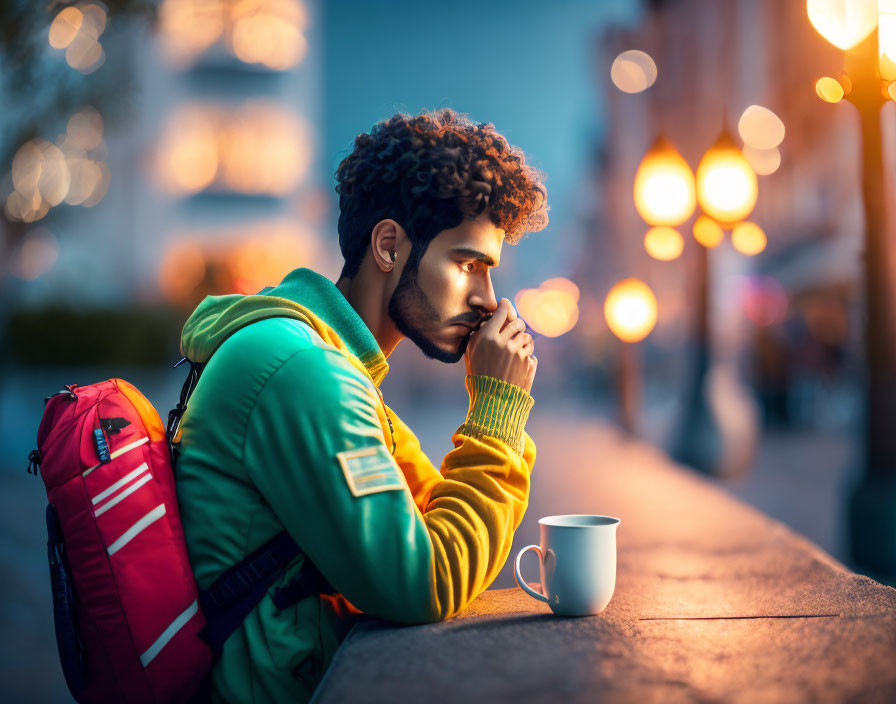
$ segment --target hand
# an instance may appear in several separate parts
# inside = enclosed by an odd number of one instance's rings
[[[494,314],[475,331],[471,335],[465,354],[466,366],[468,375],[484,375],[493,377],[521,387],[529,393],[537,367],[537,359],[533,356],[534,344],[532,337],[526,331],[525,322],[519,317],[508,299],[502,298]]]

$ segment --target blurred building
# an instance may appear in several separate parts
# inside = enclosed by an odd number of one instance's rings
[[[45,169],[59,147],[69,174],[68,197],[46,203],[47,189],[35,187],[35,202],[47,208],[21,219],[7,209],[7,226],[24,230],[22,242],[13,252],[13,274],[41,280],[10,290],[26,304],[64,302],[78,306],[120,307],[132,303],[165,301],[186,311],[208,292],[254,292],[296,267],[318,261],[325,253],[318,230],[329,204],[321,189],[322,37],[316,0],[210,0],[200,3],[183,0],[162,0],[153,33],[143,26],[103,15],[100,43],[107,43],[109,60],[128,64],[129,84],[124,92],[131,105],[122,119],[103,130],[103,115],[88,105],[79,111],[95,121],[102,138],[106,187],[94,203],[71,198],[92,172],[82,167],[86,155],[69,151],[73,129],[62,123],[59,136],[41,135],[31,171]],[[50,45],[76,70],[72,52],[99,5],[80,2],[50,26]],[[56,248],[52,263],[36,261],[47,249],[32,246],[28,255],[29,227]],[[91,80],[109,80],[118,73],[99,72]]]

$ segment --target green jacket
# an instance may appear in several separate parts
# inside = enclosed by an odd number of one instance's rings
[[[406,624],[441,620],[459,611],[492,582],[505,561],[526,505],[536,448],[523,429],[533,400],[522,388],[488,377],[467,377],[471,401],[466,421],[452,436],[454,447],[438,469],[426,458],[412,432],[382,401],[378,388],[389,367],[371,333],[332,282],[307,269],[296,269],[279,285],[255,295],[207,297],[183,327],[182,353],[195,362],[207,362],[182,421],[177,476],[178,499],[191,562],[200,588],[206,588],[222,573],[285,528],[337,591],[338,597],[310,597],[279,612],[268,594],[224,645],[223,655],[212,671],[215,699],[230,702],[301,702],[309,699],[352,621],[351,615],[359,612]],[[304,558],[298,557],[271,591],[299,574]]]

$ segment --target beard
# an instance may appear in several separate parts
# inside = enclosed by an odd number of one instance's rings
[[[389,301],[388,314],[400,332],[417,346],[426,357],[446,363],[456,363],[463,357],[470,338],[469,334],[463,337],[456,351],[448,351],[438,346],[427,337],[425,330],[438,330],[442,322],[440,315],[418,283],[416,262],[412,267],[410,261],[403,271],[398,284]]]

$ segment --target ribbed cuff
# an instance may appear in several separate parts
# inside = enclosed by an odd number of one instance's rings
[[[524,428],[534,401],[531,395],[518,386],[490,376],[477,375],[466,377],[466,384],[470,397],[470,405],[465,423],[457,431],[463,434],[478,438],[484,436],[494,437],[504,442],[522,456],[524,448]]]

